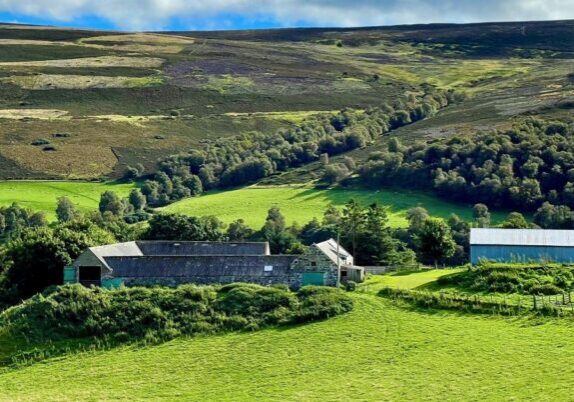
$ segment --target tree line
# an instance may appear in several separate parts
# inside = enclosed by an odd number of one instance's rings
[[[241,218],[227,225],[214,216],[188,216],[177,214],[152,214],[147,226],[127,223],[122,213],[125,201],[103,192],[98,210],[82,213],[65,197],[58,199],[57,211],[58,221],[50,226],[43,220],[30,219],[21,222],[18,232],[12,232],[0,249],[0,307],[14,304],[52,285],[61,284],[63,280],[63,267],[70,264],[89,247],[118,242],[137,240],[226,241],[268,241],[273,254],[301,254],[311,245],[331,238],[340,239],[343,246],[353,254],[358,265],[409,265],[419,261],[424,263],[457,265],[468,261],[468,238],[470,226],[490,226],[490,213],[484,204],[476,204],[473,211],[474,222],[468,223],[453,214],[447,221],[431,217],[424,208],[418,207],[407,211],[408,228],[390,228],[387,209],[375,203],[365,207],[352,199],[340,209],[332,205],[325,210],[321,219],[316,218],[301,226],[297,224],[287,225],[285,218],[277,206],[270,208],[262,228],[252,229]],[[512,212],[501,227],[531,227],[522,215]],[[35,214],[28,209],[13,205],[2,210],[30,218]],[[135,207],[131,204],[130,211]]]
[[[426,142],[420,142],[405,146],[396,138],[392,139],[385,150],[370,154],[368,162],[357,169],[361,181],[369,187],[400,186],[434,191],[442,197],[464,202],[483,203],[492,207],[533,211],[537,210],[546,202],[552,205],[562,205],[570,208],[574,207],[574,127],[564,122],[528,118],[505,131],[494,131],[471,136],[457,136]]]
[[[363,110],[345,109],[333,115],[320,114],[309,118],[294,128],[281,129],[271,134],[256,132],[245,133],[229,138],[204,141],[202,148],[164,158],[158,162],[158,170],[153,179],[146,180],[141,189],[147,204],[152,207],[161,206],[186,197],[197,195],[208,189],[234,187],[256,181],[282,171],[318,160],[323,155],[335,155],[362,147],[376,137],[389,131],[432,115],[455,100],[460,96],[451,91],[443,91],[427,85],[423,92],[406,96],[395,100],[393,104],[385,104]],[[129,167],[125,176],[130,179],[136,179],[143,174],[143,168],[133,168]]]

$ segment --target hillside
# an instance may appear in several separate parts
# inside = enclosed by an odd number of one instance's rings
[[[331,113],[344,107],[367,108],[409,93],[417,93],[424,83],[465,93],[468,99],[440,112],[432,118],[401,128],[394,134],[406,138],[431,138],[507,125],[516,115],[537,114],[564,117],[571,116],[573,43],[574,23],[570,21],[548,22],[380,27],[353,29],[299,29],[222,32],[127,33],[0,25],[0,178],[118,178],[128,165],[143,164],[151,172],[158,157],[202,147],[203,140],[256,131],[270,134],[282,127],[289,127],[316,113]],[[378,146],[377,142],[353,153],[359,159]]]
[[[259,228],[264,224],[268,209],[273,206],[279,207],[289,223],[305,224],[314,218],[320,219],[329,205],[334,205],[340,208],[352,198],[363,204],[367,205],[375,202],[388,207],[389,223],[392,227],[407,227],[406,210],[423,205],[431,215],[447,219],[454,212],[464,220],[472,221],[472,205],[448,202],[421,192],[392,189],[377,191],[345,189],[317,189],[307,186],[253,186],[235,190],[209,193],[202,196],[189,198],[175,203],[161,209],[161,211],[208,217],[218,210],[217,217],[225,223],[230,223],[238,219],[243,219],[247,225],[253,228]],[[494,212],[492,218],[494,224],[503,221],[506,216],[505,212]]]
[[[353,312],[321,322],[282,329],[188,339],[182,338],[154,346],[117,348],[112,350],[74,354],[19,368],[13,367],[0,371],[0,400],[67,400],[90,399],[105,400],[127,398],[132,400],[155,399],[184,400],[329,400],[333,399],[394,400],[496,400],[505,399],[528,400],[569,400],[569,377],[567,367],[571,361],[568,351],[574,346],[571,335],[572,325],[569,319],[507,318],[411,309],[397,306],[387,300],[368,293],[355,293]],[[423,286],[452,271],[432,271],[421,273],[385,277],[385,283],[405,288]]]

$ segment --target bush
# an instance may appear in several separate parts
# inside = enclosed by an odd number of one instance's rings
[[[352,310],[353,304],[351,299],[343,293],[340,289],[316,286],[305,286],[297,293],[301,304],[298,312],[295,317],[295,321],[299,322],[303,322],[315,320],[324,319],[347,312]]]
[[[44,151],[57,151],[57,147],[56,146],[52,144],[47,144],[49,145],[45,145],[42,149]]]
[[[563,292],[563,290],[556,286],[552,284],[538,284],[531,287],[530,288],[528,292],[529,293],[533,295],[554,295],[559,294]]]
[[[484,292],[516,293],[531,294],[556,294],[571,291],[574,281],[573,267],[556,264],[514,264],[492,263],[484,263],[475,267],[470,267],[467,271],[439,278],[438,283],[442,285],[458,286],[465,289]]]
[[[157,340],[168,339],[181,334],[190,335],[242,330],[254,330],[271,325],[298,323],[331,317],[352,310],[352,300],[339,289],[320,287],[307,287],[296,293],[280,287],[267,287],[251,284],[232,284],[220,287],[185,285],[175,288],[156,287],[152,288],[136,287],[111,290],[99,288],[86,288],[80,285],[69,285],[51,288],[0,314],[0,327],[4,327],[15,336],[39,342],[70,338],[92,337],[118,340],[133,339]]]
[[[50,144],[50,141],[42,138],[38,138],[40,139],[33,140],[30,145],[37,146]]]
[[[357,283],[349,280],[350,281],[345,282],[345,290],[348,291],[355,291],[357,287]]]

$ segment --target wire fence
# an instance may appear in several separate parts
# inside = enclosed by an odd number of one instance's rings
[[[443,292],[393,288],[394,287],[384,287],[376,293],[384,297],[406,301],[421,307],[428,307],[452,309],[459,309],[467,311],[513,315],[529,312],[534,312],[544,315],[557,315],[574,314],[574,300],[571,292],[553,295],[485,294],[477,294],[450,292]]]

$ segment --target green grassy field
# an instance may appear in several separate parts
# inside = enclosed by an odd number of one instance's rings
[[[389,301],[370,294],[355,293],[355,311],[326,321],[284,329],[271,329],[258,332],[209,336],[193,339],[181,338],[160,345],[143,347],[127,346],[110,350],[76,354],[46,361],[22,368],[6,368],[0,372],[0,401],[102,400],[169,400],[236,401],[258,400],[307,401],[330,400],[425,400],[448,401],[473,400],[495,401],[504,400],[570,400],[570,367],[574,341],[571,335],[574,325],[571,321],[563,319],[506,318],[398,308]],[[448,271],[431,271],[400,276],[412,286],[429,281]]]
[[[376,202],[389,207],[390,225],[396,227],[406,226],[407,222],[405,216],[406,211],[412,207],[421,206],[426,208],[431,215],[447,218],[451,213],[455,213],[467,220],[472,220],[472,206],[447,202],[424,193],[405,190],[371,191],[367,190],[323,189],[316,189],[304,186],[297,186],[261,187],[253,186],[235,190],[209,193],[200,197],[187,199],[175,203],[163,209],[167,212],[173,212],[199,216],[215,215],[227,224],[242,217],[251,227],[258,228],[263,225],[268,209],[275,205],[279,207],[289,223],[296,222],[300,224],[306,223],[314,217],[321,219],[324,211],[330,203],[340,207],[353,198],[365,204]],[[504,219],[505,213],[493,213],[493,220],[498,221]]]
[[[122,197],[127,196],[129,192],[136,184],[128,184],[89,182],[42,181],[0,181],[0,206],[8,206],[15,202],[22,206],[30,208],[35,211],[45,211],[49,220],[55,219],[55,210],[58,198],[64,196],[68,197],[81,211],[88,211],[97,209],[101,193],[110,190],[115,192]]]

